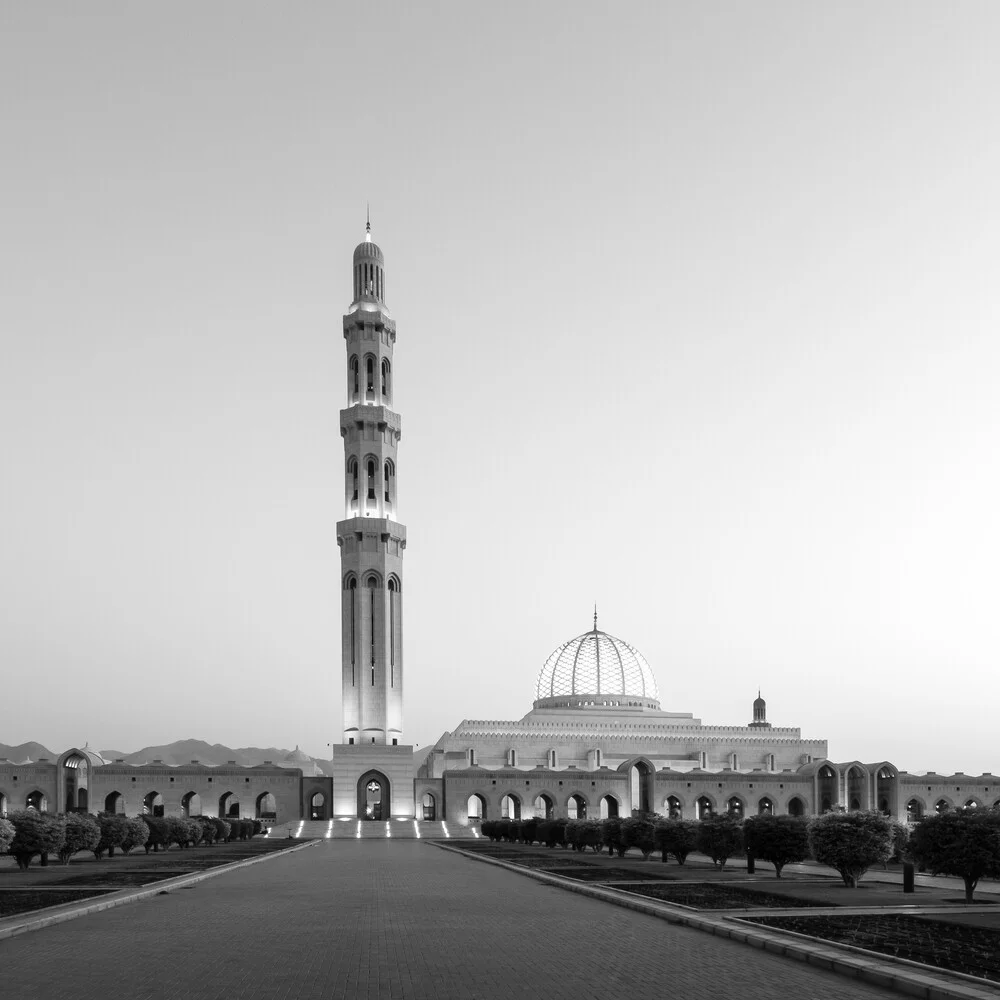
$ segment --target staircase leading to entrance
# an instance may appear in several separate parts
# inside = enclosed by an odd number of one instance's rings
[[[300,839],[394,839],[473,840],[480,836],[478,829],[439,821],[418,821],[410,819],[395,819],[388,821],[361,821],[354,819],[335,819],[320,821],[296,821],[272,826],[267,835],[268,839],[282,839],[288,837]]]

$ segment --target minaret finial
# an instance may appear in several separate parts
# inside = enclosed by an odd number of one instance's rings
[[[596,632],[598,631],[597,626],[597,620],[598,616],[597,611],[597,606],[595,601],[593,617],[594,626],[593,624],[593,631]]]
[[[370,203],[366,203],[366,234],[365,238],[366,242],[370,242],[371,240],[370,210]]]

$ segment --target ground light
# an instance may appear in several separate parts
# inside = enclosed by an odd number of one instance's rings
[[[446,824],[443,820],[441,823],[442,829],[446,837],[450,839],[450,835],[448,832]]]
[[[362,835],[362,821],[359,819],[357,822],[356,839],[360,839]]]
[[[300,837],[302,833],[304,826],[304,819],[300,823],[296,832],[296,838]]]
[[[330,818],[327,831],[325,835],[326,839],[330,839],[332,837],[334,820]]]
[[[385,834],[387,838],[391,837],[390,821],[386,821],[385,828]]]
[[[420,839],[420,834],[417,820],[415,818],[413,822],[414,828],[414,832],[417,839]]]

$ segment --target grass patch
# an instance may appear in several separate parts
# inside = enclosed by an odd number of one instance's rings
[[[24,889],[0,889],[0,918],[37,910],[66,903],[74,902],[104,895],[115,890],[111,889],[65,889],[60,888],[48,890]]]
[[[619,885],[615,887],[639,895],[701,909],[717,910],[722,909],[791,908],[827,906],[831,904],[740,887],[710,883],[697,883],[649,885],[638,883],[627,886]]]

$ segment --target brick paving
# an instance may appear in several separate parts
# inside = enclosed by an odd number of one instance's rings
[[[694,998],[802,996],[812,998],[885,998],[885,991],[735,943],[571,893],[416,841],[332,841],[159,896],[0,942],[0,996],[28,1000],[106,1000],[111,996],[139,1000],[201,1000],[371,998],[435,1000],[522,996],[558,1000],[622,997],[639,1000],[674,994]]]

